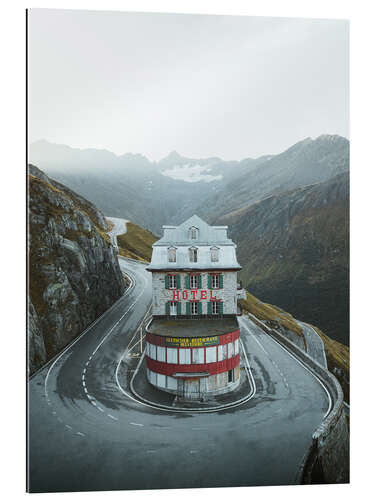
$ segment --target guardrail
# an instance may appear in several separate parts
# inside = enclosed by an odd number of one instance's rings
[[[252,321],[256,324],[292,354],[296,356],[324,385],[330,396],[332,403],[330,408],[320,424],[312,435],[312,440],[309,448],[303,459],[298,472],[296,482],[307,484],[311,484],[315,465],[325,451],[323,451],[327,442],[332,434],[342,432],[341,425],[341,419],[343,412],[344,404],[343,391],[338,381],[328,370],[323,367],[299,347],[279,332],[271,328],[266,325],[252,314],[248,313]],[[330,443],[330,446],[336,445],[338,443]],[[343,472],[344,477],[347,472]]]

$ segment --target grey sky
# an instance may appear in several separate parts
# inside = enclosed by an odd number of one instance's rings
[[[127,152],[140,153],[157,160],[174,150],[186,156],[195,157],[219,156],[225,159],[238,159],[279,152],[306,136],[315,137],[323,133],[349,135],[349,25],[347,21],[225,16],[214,16],[33,9],[29,13],[29,138],[31,142],[40,139],[82,148],[91,147],[108,149],[118,154]]]

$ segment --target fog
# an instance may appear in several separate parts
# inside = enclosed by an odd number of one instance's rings
[[[218,156],[224,159],[238,159],[278,153],[305,137],[323,134],[338,134],[348,137],[349,130],[348,75],[348,51],[349,25],[347,21],[190,15],[31,9],[29,16],[29,142],[41,139],[74,147],[107,149],[117,154],[128,152],[141,153],[153,160],[158,160],[174,150],[187,157],[200,158]]]

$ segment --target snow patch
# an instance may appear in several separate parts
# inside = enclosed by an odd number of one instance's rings
[[[162,171],[162,175],[169,177],[173,179],[191,183],[198,182],[206,182],[208,183],[217,180],[222,180],[223,176],[221,174],[216,176],[209,173],[211,171],[211,167],[203,165],[195,164],[186,164],[181,166],[175,166],[170,169]]]

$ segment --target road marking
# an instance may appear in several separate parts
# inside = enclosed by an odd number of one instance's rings
[[[83,433],[78,431],[76,434],[84,437],[86,435]]]
[[[107,414],[107,416],[116,421],[118,421],[118,419],[112,415],[111,414]]]
[[[139,426],[143,427],[144,425],[145,424],[133,423],[135,422],[130,422],[131,425]]]
[[[328,398],[328,402],[329,402],[327,411],[324,416],[323,419],[327,417],[331,410],[333,405],[332,404],[332,399],[329,393],[329,392],[321,380],[305,365],[285,347],[272,336],[273,335],[268,334],[268,338],[270,339],[279,346],[305,369],[311,375],[317,380],[322,387],[326,393]],[[252,320],[249,317],[250,321]],[[245,324],[245,328],[247,328],[246,326]]]
[[[96,406],[99,411],[100,411],[104,413],[104,410],[100,407],[97,405]]]
[[[71,430],[72,430],[72,427],[70,425],[66,424],[65,423],[65,427],[66,427]]]

